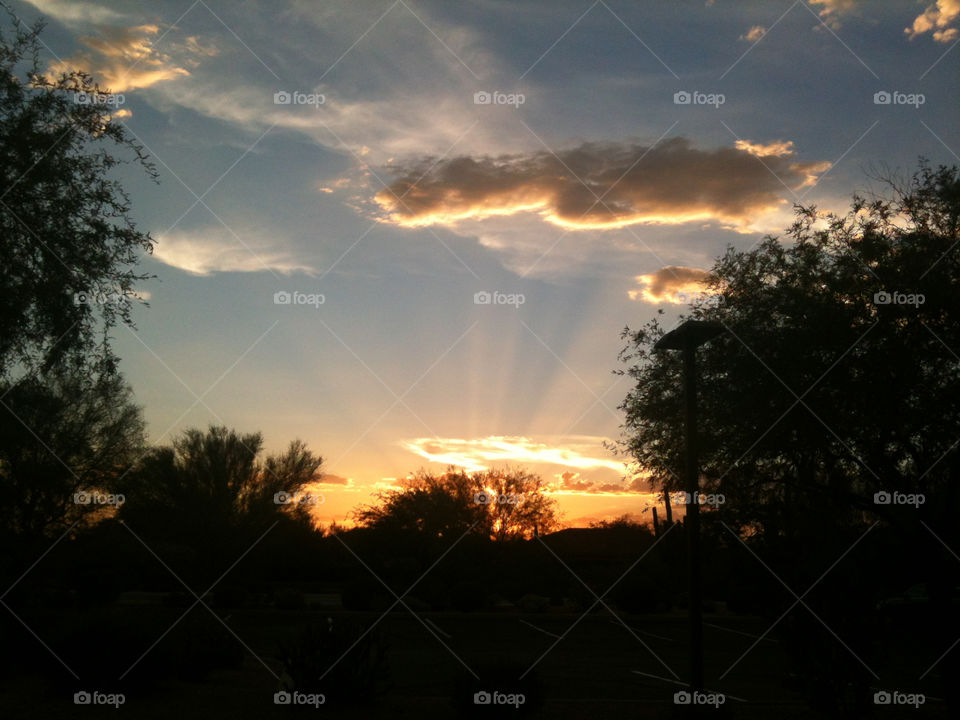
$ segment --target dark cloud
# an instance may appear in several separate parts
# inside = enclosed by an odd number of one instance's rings
[[[534,211],[555,224],[577,228],[616,227],[639,223],[676,223],[711,219],[741,224],[782,204],[785,185],[794,189],[810,183],[830,165],[822,162],[801,163],[792,160],[790,152],[760,158],[746,146],[707,150],[694,147],[687,138],[672,138],[652,147],[607,143],[587,143],[555,154],[545,151],[522,155],[458,157],[437,161],[433,158],[389,168],[398,179],[375,197],[391,223],[414,226]]]

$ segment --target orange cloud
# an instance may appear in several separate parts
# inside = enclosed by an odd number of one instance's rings
[[[51,64],[50,71],[54,73],[68,73],[72,71],[83,71],[89,73],[102,87],[116,93],[142,88],[190,74],[188,70],[172,59],[171,55],[157,49],[154,42],[160,28],[152,23],[132,27],[99,26],[97,36],[83,36],[78,39],[87,49],[70,58]],[[168,43],[170,49],[186,56],[216,54],[216,48],[201,46],[195,37],[189,37],[183,45]],[[185,63],[195,66],[197,62],[188,58]]]
[[[767,29],[759,25],[751,27],[747,32],[738,39],[750,42],[756,42],[765,35]]]
[[[857,0],[810,0],[810,5],[819,5],[824,7],[819,13],[825,24],[832,29],[837,30],[842,26],[839,17],[856,11]]]
[[[666,266],[651,273],[637,276],[636,279],[642,288],[628,291],[629,299],[654,303],[686,304],[706,292],[705,283],[710,274],[706,270],[682,266]]]
[[[637,475],[627,482],[615,483],[597,483],[584,479],[579,472],[566,471],[555,475],[556,482],[552,484],[552,491],[569,494],[609,494],[650,495],[651,493],[646,477],[642,475]]]
[[[594,483],[583,479],[579,473],[566,471],[557,475],[558,482],[558,489],[576,491],[588,491],[594,488]]]
[[[603,449],[604,438],[578,438],[562,444],[552,445],[534,441],[525,437],[489,436],[475,439],[443,438],[419,438],[401,442],[401,446],[432,462],[461,467],[471,472],[489,469],[491,463],[498,462],[523,464],[528,463],[552,464],[580,469],[590,469],[605,468],[623,472],[623,463],[615,460],[606,453],[600,454]]]
[[[904,30],[910,40],[920,35],[931,31],[934,42],[947,43],[956,40],[960,32],[956,27],[949,27],[960,18],[960,0],[938,0],[933,4],[927,7],[922,14],[916,17],[911,27]]]
[[[673,138],[651,148],[638,145],[588,143],[555,154],[548,152],[492,157],[462,156],[440,161],[428,158],[420,162],[391,167],[399,178],[374,197],[390,223],[413,227],[437,224],[453,225],[462,220],[534,211],[553,224],[573,229],[612,228],[645,223],[672,224],[713,219],[742,225],[783,204],[783,185],[799,187],[810,183],[810,177],[830,166],[825,162],[804,163],[792,161],[790,143],[774,143],[777,153],[767,155],[762,163],[755,157],[757,145],[709,150],[695,148],[687,138]]]
[[[794,145],[793,141],[773,141],[767,144],[745,140],[737,140],[735,144],[735,148],[748,152],[753,155],[758,157],[779,156],[787,156],[793,154],[794,150]]]

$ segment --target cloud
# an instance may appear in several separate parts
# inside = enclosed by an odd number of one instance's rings
[[[217,54],[215,48],[202,46],[194,36],[179,44],[167,43],[168,49],[179,55],[185,55],[189,62],[175,61],[169,53],[159,51],[155,46],[155,39],[160,29],[157,24],[146,24],[132,27],[99,26],[97,36],[83,36],[78,39],[87,49],[70,58],[52,63],[49,71],[56,74],[77,71],[87,72],[104,88],[117,93],[146,87],[191,74],[182,64],[197,65],[193,56]]]
[[[150,100],[159,111],[168,112],[180,107],[217,119],[248,132],[258,134],[271,127],[302,135],[351,159],[356,166],[354,170],[378,191],[388,179],[380,174],[382,166],[394,158],[428,155],[440,156],[454,148],[459,152],[478,153],[497,147],[499,151],[520,149],[529,146],[529,141],[516,133],[516,120],[505,113],[496,113],[478,123],[477,108],[461,85],[445,88],[445,78],[432,78],[429,85],[415,90],[401,84],[371,96],[347,96],[343,87],[326,83],[302,82],[225,84],[217,66],[192,73],[188,81],[159,85]],[[325,101],[321,106],[276,105],[272,97],[279,90],[324,94]]]
[[[760,163],[752,152],[742,148],[698,149],[687,138],[673,138],[652,147],[611,143],[586,143],[569,150],[497,156],[462,156],[437,161],[434,157],[389,168],[397,179],[374,197],[389,222],[409,228],[435,224],[454,225],[463,220],[534,212],[546,221],[569,229],[606,229],[638,224],[677,224],[694,221],[716,220],[736,225],[752,223],[758,214],[770,212],[786,202],[780,195],[785,185],[798,188],[811,183],[830,163],[793,161],[789,153],[768,156]]]
[[[295,259],[288,253],[272,248],[269,243],[257,238],[243,237],[243,244],[221,227],[206,230],[183,232],[174,232],[157,237],[153,255],[159,261],[192,274],[204,276],[217,272],[255,272],[266,271],[284,274],[299,272],[314,274],[316,269]]]
[[[604,438],[584,437],[562,444],[551,445],[516,436],[489,436],[475,439],[439,438],[419,438],[400,442],[401,446],[432,462],[462,467],[468,471],[487,470],[493,462],[516,463],[538,463],[564,466],[582,470],[603,468],[623,472],[624,464],[607,455],[601,456]]]
[[[794,151],[794,145],[793,141],[773,141],[767,144],[760,143],[756,143],[746,140],[737,140],[734,146],[738,149],[743,150],[757,157],[780,156],[785,156],[792,155]]]
[[[810,5],[818,5],[824,7],[818,14],[827,26],[835,30],[841,27],[840,17],[855,12],[857,8],[857,0],[810,0]]]
[[[628,482],[612,483],[597,483],[583,478],[579,472],[566,471],[555,475],[556,482],[552,483],[552,492],[571,494],[636,494],[651,495],[650,490],[646,477],[638,475]]]
[[[123,16],[111,9],[103,6],[77,0],[24,0],[46,15],[66,24],[103,23],[115,22],[121,20]]]
[[[756,42],[766,34],[766,28],[756,25],[750,28],[746,34],[739,36],[739,40],[751,42]]]
[[[707,270],[681,266],[666,266],[651,273],[635,277],[642,288],[628,291],[629,299],[654,303],[688,304],[697,295],[701,295],[706,291],[705,282],[710,274]]]
[[[586,480],[581,477],[580,473],[566,471],[555,476],[558,480],[558,489],[562,490],[579,491],[588,491],[594,488],[594,483]]]
[[[326,473],[321,475],[317,482],[320,484],[327,484],[348,485],[352,484],[352,480],[349,478],[329,473]]]
[[[230,38],[225,38],[223,57],[194,71],[185,58],[180,64],[191,71],[190,79],[160,85],[148,100],[163,113],[181,106],[257,135],[269,127],[298,133],[357,162],[379,167],[391,158],[431,153],[439,156],[453,150],[470,153],[496,148],[501,152],[530,146],[530,136],[518,135],[515,112],[473,104],[473,93],[484,88],[454,56],[462,58],[479,77],[491,80],[506,75],[516,80],[516,69],[508,59],[490,50],[486,29],[455,21],[448,12],[431,13],[430,8],[416,7],[416,15],[401,3],[391,9],[368,3],[342,3],[338,5],[297,0],[275,17],[265,17],[258,3],[243,4],[253,21],[244,26],[243,40],[252,47],[273,47],[278,51],[262,57],[283,79],[268,74],[253,55],[245,51]],[[325,102],[319,106],[273,104],[274,93],[280,91],[324,94]],[[282,48],[275,43],[279,27],[285,32]],[[242,82],[223,81],[242,76]],[[374,176],[377,191],[382,187]]]
[[[911,27],[904,30],[905,34],[912,40],[918,36],[932,31],[932,36],[935,42],[946,43],[956,40],[960,32],[957,27],[948,27],[960,17],[960,0],[938,0],[933,4],[929,5],[922,14],[916,17]]]

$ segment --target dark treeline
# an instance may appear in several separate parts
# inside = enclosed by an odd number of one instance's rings
[[[690,318],[720,323],[721,333],[698,351],[701,485],[705,493],[724,496],[725,503],[706,515],[714,526],[708,547],[727,556],[736,594],[773,619],[793,606],[776,627],[795,667],[796,681],[820,710],[864,718],[873,712],[873,691],[897,682],[904,691],[922,686],[955,707],[960,655],[951,645],[960,634],[960,569],[955,552],[960,545],[960,452],[956,451],[960,421],[960,261],[956,252],[960,215],[960,179],[957,168],[932,168],[925,161],[909,180],[883,179],[888,196],[855,197],[846,216],[800,207],[784,238],[768,238],[749,252],[731,250],[717,260],[707,280],[712,294],[693,305]],[[653,351],[664,330],[656,319],[642,329],[623,332],[628,344],[622,355],[635,386],[620,408],[626,412],[624,447],[653,474],[654,485],[668,491],[680,491],[683,468],[683,379],[679,353]]]

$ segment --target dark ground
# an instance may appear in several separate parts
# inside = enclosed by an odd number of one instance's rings
[[[453,718],[465,716],[454,706],[455,699],[467,699],[468,711],[481,710],[475,717],[612,718],[671,718],[684,716],[672,700],[687,675],[686,615],[681,610],[653,615],[613,615],[603,608],[586,615],[553,608],[546,613],[494,612],[419,612],[419,617],[430,629],[401,607],[385,616],[380,612],[347,612],[324,607],[286,611],[248,607],[218,612],[239,639],[222,632],[217,641],[237,662],[199,677],[152,677],[151,654],[162,659],[165,645],[181,641],[166,635],[131,673],[121,708],[73,705],[75,683],[64,671],[61,680],[51,679],[49,663],[57,662],[34,640],[38,653],[20,662],[7,656],[8,667],[0,686],[0,717],[25,719],[109,717],[132,717],[145,719],[325,717],[336,718]],[[828,717],[827,712],[812,710],[800,683],[790,678],[787,659],[773,633],[757,641],[772,622],[764,618],[720,612],[705,615],[705,659],[707,687],[728,696],[722,709],[706,711],[706,717],[767,718],[779,719]],[[388,667],[381,674],[380,697],[354,698],[347,704],[328,703],[315,709],[274,705],[273,696],[279,685],[274,675],[278,643],[294,638],[308,622],[320,627],[353,623],[365,628],[382,617],[377,625],[388,648]],[[118,607],[93,619],[74,609],[43,619],[46,610],[30,617],[30,627],[62,628],[65,623],[83,625],[94,657],[122,631],[109,628],[112,616],[120,628],[133,621],[150,627],[158,637],[185,609],[137,603]],[[542,704],[527,685],[528,703],[524,709],[473,707],[469,700],[474,689],[464,665],[482,675],[500,664],[513,677],[534,666],[525,680],[542,685]],[[923,708],[871,707],[872,717],[946,718],[946,710],[931,680]],[[195,608],[181,624],[189,633],[220,632],[221,625],[204,608]],[[892,652],[878,674],[887,679],[909,676],[917,661]],[[95,660],[85,662],[81,653],[70,664],[82,678],[96,675]],[[129,666],[149,643],[130,642],[130,652],[113,666]]]

